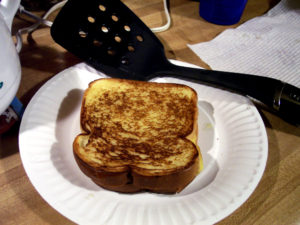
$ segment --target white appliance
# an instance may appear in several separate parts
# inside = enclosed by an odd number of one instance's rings
[[[19,87],[21,78],[21,68],[19,56],[15,47],[15,45],[12,39],[11,31],[12,23],[14,16],[18,9],[20,4],[20,0],[0,0],[0,114],[5,111],[13,100]]]

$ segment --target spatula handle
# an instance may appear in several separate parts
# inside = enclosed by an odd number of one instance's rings
[[[228,89],[237,93],[249,96],[258,100],[277,112],[282,118],[296,125],[300,125],[300,89],[296,87],[276,79],[260,76],[218,71],[192,68],[179,66],[171,64],[167,71],[161,71],[156,75],[165,76],[170,76],[188,79],[188,80],[197,81],[211,85]]]

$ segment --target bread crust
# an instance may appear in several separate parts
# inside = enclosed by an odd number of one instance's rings
[[[108,167],[104,165],[98,165],[87,161],[79,152],[81,147],[80,140],[81,136],[95,132],[94,128],[87,120],[85,115],[86,111],[85,106],[87,97],[89,94],[90,89],[98,80],[89,83],[89,88],[85,91],[82,103],[80,122],[81,121],[82,134],[81,134],[76,137],[73,143],[73,151],[76,162],[83,173],[89,177],[98,185],[106,189],[124,193],[131,193],[144,191],[148,191],[158,193],[177,193],[183,190],[196,176],[202,168],[202,159],[200,151],[197,145],[198,127],[197,93],[189,87],[179,84],[160,84],[147,82],[148,85],[155,87],[159,85],[160,88],[171,87],[187,88],[193,92],[195,97],[192,98],[194,108],[193,112],[192,125],[183,133],[178,137],[184,139],[192,145],[193,151],[191,160],[185,165],[174,169],[166,169],[161,172],[154,172],[148,169],[140,168],[133,165],[129,165],[113,167]],[[144,82],[138,81],[133,81],[111,78],[104,78],[103,80],[113,80],[118,83],[127,85],[129,83],[132,85],[144,85]]]
[[[169,194],[178,193],[182,191],[195,177],[199,171],[199,159],[198,154],[195,154],[194,158],[185,168],[181,168],[169,174],[160,176],[147,176],[138,173],[134,170],[131,170],[129,166],[126,171],[120,172],[108,172],[100,168],[93,167],[86,163],[75,154],[74,155],[75,159],[81,170],[84,174],[91,178],[93,182],[102,187],[109,190],[124,193],[134,193],[148,191],[155,193],[160,193]]]

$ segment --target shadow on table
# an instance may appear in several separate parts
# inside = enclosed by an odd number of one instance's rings
[[[300,126],[297,126],[281,118],[275,113],[270,110],[263,105],[259,103],[258,103],[254,105],[256,105],[266,127],[272,129],[283,132],[283,133],[290,134],[294,136],[300,137]],[[270,119],[270,120],[268,119],[269,117]],[[272,122],[272,123],[270,122],[271,120]]]
[[[20,53],[20,59],[22,68],[31,68],[35,70],[43,71],[48,72],[52,74],[55,74],[61,71],[82,61],[77,57],[60,47],[61,49],[48,46],[44,45],[38,45],[34,43],[32,44],[24,44],[24,45]]]
[[[18,121],[7,131],[4,134],[0,135],[0,159],[4,158],[19,152],[18,140],[18,136],[20,124],[20,122]]]
[[[72,66],[82,61],[75,56],[68,52],[62,49],[62,50],[55,49],[55,48],[43,45],[38,45],[33,41],[24,45],[20,53],[20,59],[22,67],[22,78],[20,87],[23,91],[22,85],[24,82],[24,80],[32,80],[35,85],[31,86],[29,90],[25,90],[25,93],[17,93],[22,95],[20,98],[21,102],[26,106],[34,95],[39,89],[43,85],[52,77],[63,70]],[[42,72],[31,73],[26,70],[40,71]]]

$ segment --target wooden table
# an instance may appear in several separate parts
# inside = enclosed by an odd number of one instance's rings
[[[232,214],[218,223],[219,224],[300,224],[300,129],[287,123],[258,105],[258,108],[266,126],[269,144],[269,154],[266,169],[261,181],[254,192],[246,202]],[[18,142],[18,133],[19,123],[8,132],[0,136],[0,224],[18,225],[23,224],[47,224],[64,225],[73,223],[49,206],[37,192],[30,182],[23,168],[19,153]],[[27,39],[27,35],[24,35],[24,45],[20,55],[22,67],[22,78],[20,87],[17,95],[26,106],[38,89],[50,78],[62,70],[81,61],[61,47],[54,43],[47,27],[42,27],[33,33],[32,38]],[[209,67],[189,49],[187,45],[211,40],[224,30],[239,25],[227,26],[220,26],[208,23],[201,18],[198,13],[199,2],[188,0],[170,0],[172,25],[170,29],[157,35],[164,45],[168,58],[175,59],[191,63],[207,68]],[[157,0],[123,0],[149,27],[161,26],[165,21],[162,11],[162,0]],[[244,22],[254,17],[261,15],[271,8],[278,1],[264,0],[249,0],[240,23]],[[14,31],[19,27],[30,25],[30,21],[19,16],[14,22]]]

